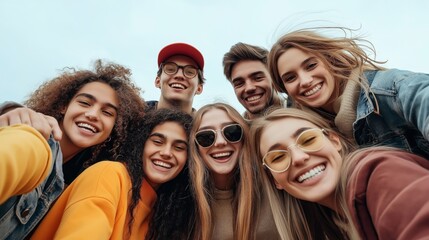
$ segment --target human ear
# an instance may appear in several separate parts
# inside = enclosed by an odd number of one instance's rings
[[[283,188],[274,177],[272,179],[275,185],[278,190],[283,190]]]
[[[340,137],[336,134],[331,132],[329,134],[329,138],[331,142],[335,148],[338,152],[342,150],[342,146]]]
[[[195,95],[198,95],[202,93],[203,89],[203,85],[199,83],[196,91]]]
[[[161,89],[161,84],[160,81],[161,83],[160,77],[156,77],[155,82],[155,87]]]

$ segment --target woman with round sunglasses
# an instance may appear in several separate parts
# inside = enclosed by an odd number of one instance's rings
[[[376,144],[401,148],[429,159],[429,74],[419,73],[395,69],[385,69],[380,62],[370,57],[376,53],[370,42],[355,35],[352,29],[339,28],[331,28],[302,29],[285,34],[273,45],[268,58],[270,72],[273,78],[273,83],[278,90],[287,94],[297,107],[317,112],[321,116],[335,124],[341,132],[361,146],[372,146]]]
[[[216,103],[203,106],[195,113],[191,135],[190,153],[191,157],[189,167],[197,208],[196,222],[194,234],[194,239],[204,240],[209,239],[279,239],[278,233],[275,227],[267,198],[261,194],[260,174],[252,163],[249,142],[249,126],[240,114],[232,107],[223,103]]]
[[[276,224],[283,239],[415,239],[429,236],[427,225],[429,218],[429,193],[427,189],[429,182],[429,162],[423,158],[399,149],[388,147],[374,147],[355,150],[353,145],[342,135],[334,130],[328,122],[316,114],[297,109],[278,109],[266,116],[252,122],[251,133],[254,138],[251,143],[259,160],[256,164],[262,169],[265,165],[264,185],[269,197]],[[281,192],[274,190],[274,185],[278,188]]]

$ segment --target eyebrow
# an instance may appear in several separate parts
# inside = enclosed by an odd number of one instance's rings
[[[161,138],[164,140],[168,138],[163,134],[156,132],[149,135],[151,136],[148,137],[155,137],[153,136]],[[187,146],[188,146],[188,142],[184,140],[178,139],[177,139],[172,142],[178,143],[182,143],[186,145]]]
[[[82,96],[90,99],[94,101],[98,101],[97,100],[93,95],[86,93],[80,93],[76,95],[75,98]],[[102,104],[106,105],[107,105],[107,106],[112,108],[116,110],[114,111],[118,111],[118,107],[112,104],[112,103],[107,102]]]
[[[226,122],[221,124],[221,129],[226,126],[228,125],[235,124],[239,124],[241,126],[239,123],[232,121],[230,122]],[[214,130],[214,127],[212,126],[207,126],[200,128],[196,131],[199,131],[209,129]]]
[[[316,59],[316,58],[315,56],[311,56],[309,57],[303,61],[300,65],[300,67],[304,66],[305,65],[310,61],[314,59]],[[285,73],[280,77],[282,78],[288,74],[292,73],[290,72],[292,71],[289,71]]]
[[[295,139],[303,132],[309,129],[312,129],[309,127],[303,127],[298,129],[292,134],[293,139],[294,138]],[[280,146],[284,146],[285,145],[281,143],[277,143],[273,145],[268,149],[267,153],[268,152],[272,150],[274,150],[280,147]]]
[[[248,75],[250,77],[248,78],[253,78],[257,75],[262,74],[265,76],[265,73],[262,71],[255,71],[257,72],[253,72]],[[244,78],[240,76],[238,77],[237,77],[233,79],[232,78],[232,82],[241,80],[245,79]]]

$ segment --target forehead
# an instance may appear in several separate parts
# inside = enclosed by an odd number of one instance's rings
[[[265,64],[260,61],[256,60],[244,60],[237,62],[233,67],[231,73],[231,79],[233,79],[239,77],[246,77],[251,74],[257,72],[263,72],[268,76],[269,76],[267,68]]]
[[[112,87],[105,83],[95,81],[97,82],[91,82],[84,85],[75,95],[75,96],[83,93],[91,95],[96,99],[101,102],[109,103],[118,106],[119,102],[118,97],[116,92]]]
[[[289,65],[299,64],[305,60],[309,58],[315,56],[313,55],[308,53],[301,50],[302,49],[294,48],[290,48],[285,51],[285,52],[281,54],[278,60],[278,68],[280,69],[282,66]]]
[[[172,141],[178,141],[178,140],[187,142],[186,132],[183,128],[183,126],[176,122],[168,121],[169,122],[165,122],[158,125],[152,130],[151,134],[152,134],[156,133],[161,134],[166,138],[171,140]]]
[[[216,128],[221,128],[224,123],[229,123],[234,122],[230,116],[223,110],[216,108],[214,108],[209,110],[202,115],[200,126],[199,128],[209,127]]]
[[[173,62],[179,65],[183,66],[187,65],[191,65],[197,68],[198,68],[198,66],[196,62],[191,58],[187,56],[183,55],[173,55],[165,60],[165,62]]]
[[[261,153],[264,154],[267,152],[270,147],[276,144],[280,144],[289,145],[295,142],[294,134],[301,128],[317,128],[317,126],[306,120],[290,117],[287,117],[273,121],[266,125],[262,132],[260,140],[260,145]]]

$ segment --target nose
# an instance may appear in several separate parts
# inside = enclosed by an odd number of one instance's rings
[[[301,149],[299,148],[295,145],[289,147],[289,152],[291,159],[291,164],[294,166],[298,166],[304,164],[305,161],[309,159],[309,155]]]
[[[172,157],[171,146],[167,145],[164,145],[160,151],[160,153],[161,157],[166,158],[164,159],[170,158]]]
[[[300,85],[304,87],[306,87],[311,86],[311,85],[313,81],[313,76],[311,74],[307,73],[301,73],[300,76]]]
[[[86,117],[91,120],[97,120],[99,116],[99,110],[95,108],[90,108],[92,109],[87,109],[89,110],[85,112],[84,115]]]
[[[182,67],[178,67],[178,69],[175,75],[175,77],[180,77],[185,78],[184,73],[184,68]]]
[[[218,130],[216,131],[216,135],[215,144],[213,145],[217,146],[226,145],[227,141],[225,140],[223,136],[220,132],[220,130]]]
[[[250,92],[254,92],[256,89],[255,85],[250,81],[246,81],[245,84],[245,92],[249,93]]]

